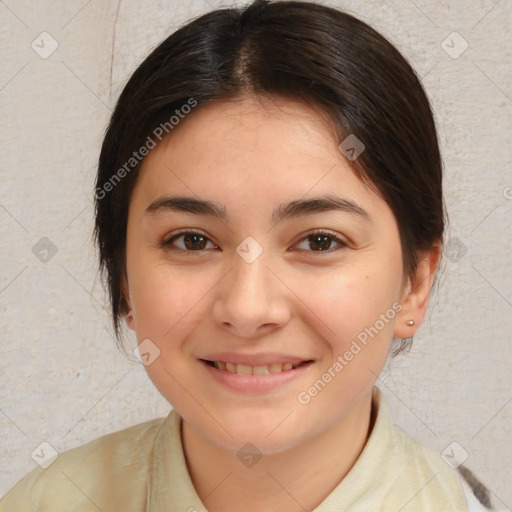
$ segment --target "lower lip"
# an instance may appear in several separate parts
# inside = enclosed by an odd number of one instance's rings
[[[266,393],[286,384],[299,377],[305,373],[312,366],[313,362],[309,362],[294,369],[282,371],[278,373],[271,373],[268,375],[247,375],[231,373],[227,371],[218,369],[201,360],[199,360],[202,367],[219,383],[233,390],[248,393]]]

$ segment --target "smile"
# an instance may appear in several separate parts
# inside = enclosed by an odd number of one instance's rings
[[[259,365],[253,366],[245,364],[238,364],[230,362],[220,361],[213,361],[203,360],[203,361],[219,370],[225,371],[233,374],[248,375],[266,375],[279,373],[291,370],[303,365],[307,364],[312,361],[305,361],[293,364],[289,362],[285,363],[274,363],[267,365]]]
[[[212,382],[219,384],[222,388],[246,395],[258,395],[275,392],[279,389],[284,389],[297,379],[304,379],[305,374],[311,371],[315,364],[315,360],[305,360],[301,361],[297,358],[293,361],[287,361],[283,363],[276,362],[273,356],[274,361],[267,361],[267,365],[260,361],[254,365],[247,364],[247,359],[242,363],[218,360],[198,359],[200,366]]]

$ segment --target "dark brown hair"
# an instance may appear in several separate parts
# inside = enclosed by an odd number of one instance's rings
[[[400,233],[405,277],[412,276],[416,270],[421,250],[432,250],[443,238],[445,222],[445,210],[442,192],[442,165],[434,119],[427,96],[414,70],[395,47],[371,27],[353,16],[336,9],[310,2],[256,0],[244,8],[223,8],[201,15],[177,30],[157,46],[135,71],[122,91],[109,123],[100,154],[95,196],[96,216],[94,233],[99,247],[100,270],[108,283],[115,334],[119,342],[120,318],[129,311],[121,287],[126,270],[125,261],[126,233],[129,202],[139,171],[141,157],[134,161],[134,151],[144,146],[162,123],[170,129],[171,115],[185,112],[183,105],[195,104],[194,110],[219,99],[234,99],[247,94],[259,97],[278,96],[301,101],[327,114],[340,143],[349,135],[355,135],[366,147],[356,160],[349,160],[355,174],[386,201],[395,215]]]

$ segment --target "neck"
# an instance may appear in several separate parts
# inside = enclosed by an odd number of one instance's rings
[[[313,510],[327,497],[349,472],[363,449],[373,426],[371,391],[351,412],[332,428],[322,434],[289,450],[275,454],[266,454],[253,466],[245,468],[233,452],[224,449],[213,443],[183,419],[181,434],[184,452],[190,476],[197,493],[210,512],[225,512],[238,509],[250,512],[263,510],[272,512]]]

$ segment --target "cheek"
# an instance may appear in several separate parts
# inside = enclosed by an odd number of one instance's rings
[[[215,280],[197,267],[193,270],[186,270],[182,267],[172,268],[168,265],[160,263],[154,266],[146,265],[144,270],[133,276],[133,291],[135,299],[137,320],[135,328],[138,342],[148,339],[158,348],[158,356],[144,369],[155,386],[176,409],[190,408],[188,395],[183,392],[183,386],[190,387],[190,369],[185,360],[189,351],[184,348],[200,322],[208,315],[208,306],[207,295],[215,284]]]
[[[211,277],[202,271],[187,271],[178,268],[172,269],[164,264],[152,267],[147,267],[134,280],[133,290],[138,318],[137,326],[143,335],[149,337],[153,336],[157,339],[166,339],[173,338],[187,326],[197,320],[198,316],[204,315],[204,299],[213,285]]]
[[[312,298],[306,302],[305,311],[312,310],[315,314],[308,313],[310,326],[315,333],[321,335],[325,355],[319,369],[319,376],[326,373],[335,373],[334,383],[324,397],[330,396],[335,401],[339,400],[339,392],[348,397],[353,393],[363,392],[375,379],[376,375],[380,374],[389,352],[393,336],[393,329],[396,312],[394,308],[396,283],[392,272],[385,273],[380,269],[354,269],[341,273],[323,283],[322,287],[307,286],[303,296]]]
[[[343,269],[338,272],[332,272],[324,279],[313,279],[304,281],[301,294],[304,298],[305,304],[310,311],[309,317],[326,337],[341,348],[366,328],[372,326],[391,308],[397,294],[396,277],[391,269],[387,272],[374,268],[370,270],[361,268]],[[392,330],[392,325],[386,324],[384,331]],[[393,316],[389,312],[388,317]]]

